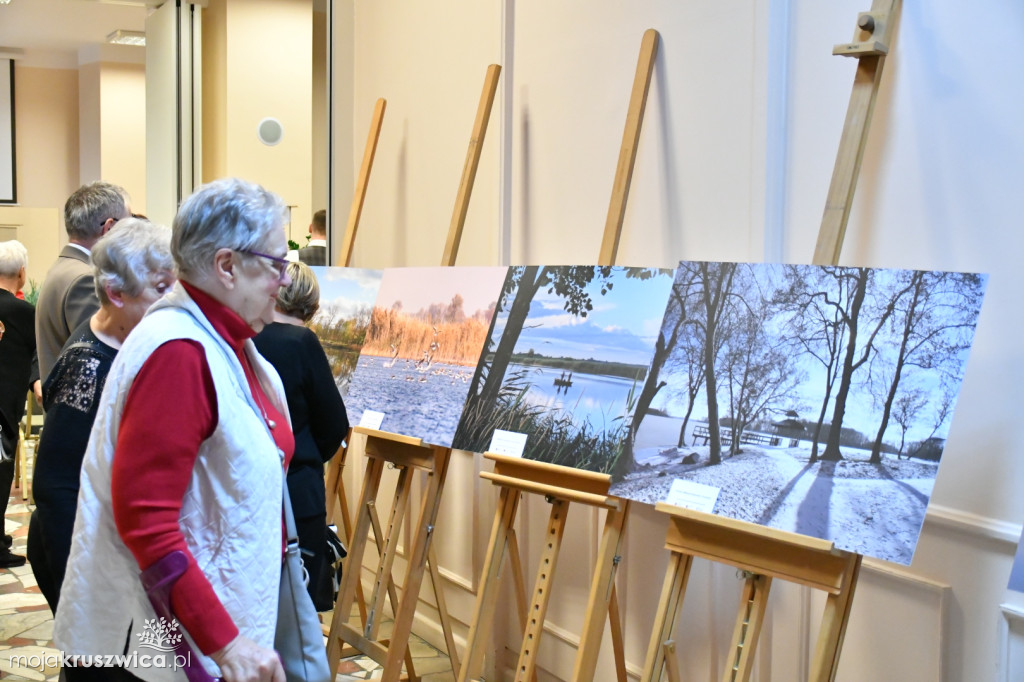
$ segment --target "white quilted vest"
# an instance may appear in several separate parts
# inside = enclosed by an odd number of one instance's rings
[[[156,616],[141,586],[139,566],[116,532],[111,505],[111,465],[123,404],[136,374],[154,349],[170,339],[194,339],[203,345],[216,389],[218,422],[215,432],[201,445],[183,501],[180,523],[189,549],[241,633],[268,649],[274,642],[282,547],[282,463],[279,453],[251,395],[242,368],[235,355],[180,285],[153,307],[127,339],[110,370],[83,463],[73,541],[54,629],[54,642],[65,654],[160,654],[143,642],[153,642],[151,625]],[[244,348],[266,392],[282,415],[289,414],[278,373],[259,355],[250,339]],[[169,668],[128,666],[133,674],[150,682],[185,681],[184,673]],[[219,674],[213,661],[203,656],[203,663],[212,674]],[[171,413],[151,416],[172,421],[177,417]]]

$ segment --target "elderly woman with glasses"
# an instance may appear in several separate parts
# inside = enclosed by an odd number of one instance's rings
[[[107,376],[118,350],[149,307],[169,290],[175,282],[174,266],[170,253],[170,229],[129,217],[121,220],[94,245],[91,256],[96,294],[100,303],[100,309],[73,331],[48,376],[44,387],[46,424],[38,445],[33,476],[33,489],[36,506],[31,518],[28,542],[28,554],[36,580],[51,609],[55,614],[71,545],[82,462]]]
[[[109,376],[83,466],[74,539],[55,623],[54,641],[65,654],[153,654],[152,642],[180,635],[179,624],[201,653],[203,666],[227,682],[284,682],[285,676],[274,647],[282,548],[282,476],[295,447],[279,375],[257,352],[251,338],[271,320],[280,286],[287,286],[285,223],[288,209],[276,194],[238,179],[224,179],[204,185],[183,202],[172,226],[171,251],[178,270],[178,285],[150,309],[122,347]],[[140,581],[140,573],[178,549],[188,557],[188,568],[170,591],[170,605],[177,622],[159,622]],[[184,672],[140,665],[130,671],[104,669],[104,679],[184,680]]]

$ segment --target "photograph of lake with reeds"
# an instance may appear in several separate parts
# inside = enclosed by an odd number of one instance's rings
[[[482,358],[475,371],[453,444],[455,448],[485,453],[496,429],[528,434],[524,458],[605,473],[612,471],[628,440],[632,412],[642,400],[642,391],[672,283],[672,270],[602,266],[519,266],[508,270]]]
[[[384,270],[316,266],[311,268],[320,288],[320,305],[309,326],[317,336],[328,358],[336,384],[343,398],[347,395],[352,375],[355,369],[370,321],[371,314]]]
[[[427,443],[450,446],[505,278],[506,267],[424,267],[385,269],[346,402],[351,421],[358,424],[365,409],[385,414],[380,430],[421,438]]]

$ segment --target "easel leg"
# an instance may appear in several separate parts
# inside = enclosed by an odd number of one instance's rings
[[[525,584],[525,574],[523,570],[515,528],[510,527],[508,533],[508,556],[511,569],[520,627],[520,632],[525,632],[527,622],[529,605],[527,599]],[[536,672],[530,677],[530,682],[536,682]]]
[[[626,664],[624,653],[624,638],[622,630],[622,622],[617,595],[617,587],[613,584],[608,606],[608,615],[612,641],[612,645],[615,662],[616,675],[618,682],[626,682],[627,678]]]
[[[652,634],[645,660],[644,670],[640,682],[660,682],[662,671],[666,664],[666,653],[665,644],[672,640],[672,634],[675,628],[693,561],[693,555],[672,552],[666,573]],[[674,660],[670,668],[674,665]]]
[[[534,597],[528,611],[529,616],[519,657],[516,667],[514,678],[515,682],[524,682],[531,679],[534,675],[539,644],[542,635],[546,611],[550,598],[551,588],[562,539],[569,503],[556,498],[551,501],[552,507],[549,518],[549,522],[545,536],[547,540],[540,557],[540,564],[533,593]]]
[[[332,676],[336,675],[341,655],[342,643],[341,636],[342,626],[348,622],[359,582],[362,564],[371,525],[371,520],[369,508],[375,498],[379,486],[384,464],[377,459],[370,459],[366,470],[358,515],[347,560],[350,570],[344,572],[338,599],[335,606],[328,641],[328,660]]]
[[[436,603],[449,657],[452,666],[453,678],[458,676],[460,666],[452,629],[451,620],[446,605],[444,594],[444,588],[438,566],[438,562],[433,544],[431,542],[428,554],[428,566],[430,573],[432,586],[435,594]]]
[[[416,532],[408,559],[406,577],[403,585],[401,605],[395,615],[394,629],[384,666],[382,682],[397,682],[401,676],[401,661],[408,650],[408,642],[415,613],[430,544],[438,511],[451,452],[450,448],[435,448],[435,468],[429,475],[430,483],[423,499],[418,519]]]
[[[838,594],[830,594],[827,598],[825,610],[809,677],[811,682],[832,682],[835,678],[851,607],[862,561],[862,555],[850,553],[848,557],[848,562],[843,574],[842,584]]]
[[[468,682],[477,678],[482,668],[490,637],[499,590],[499,580],[505,552],[509,547],[509,539],[520,499],[519,491],[502,487],[492,527],[491,536],[484,562],[482,575],[468,637],[466,658],[457,677],[458,682]],[[520,613],[525,621],[525,607]]]
[[[327,500],[326,518],[328,525],[335,523],[335,513],[340,510],[343,541],[348,547],[353,542],[353,530],[351,514],[344,485],[343,475],[347,452],[347,446],[343,444],[328,465],[326,482]],[[367,611],[361,582],[357,582],[357,597],[356,601],[360,612],[361,624],[365,627],[367,619]],[[351,430],[346,439],[346,443],[351,439]]]
[[[384,534],[375,507],[371,505],[370,509],[372,525],[379,555],[383,558],[384,552]],[[396,587],[393,580],[391,580],[389,571],[386,585],[388,598],[390,602],[393,613],[397,613],[400,605]],[[408,673],[411,679],[416,679],[414,664],[411,653],[407,651],[405,657],[406,664]],[[368,623],[363,619],[364,636],[370,639],[376,639],[376,630],[372,636],[369,632]],[[380,644],[387,646],[390,642],[381,639]],[[379,629],[379,612],[375,620]]]
[[[623,532],[628,515],[630,504],[628,500],[621,500],[621,509],[608,509],[606,517],[594,575],[592,581],[588,606],[575,664],[575,668],[571,679],[582,681],[594,680],[599,650],[605,622],[609,615],[609,603],[615,589],[614,582],[620,556]],[[621,646],[621,631],[621,622],[612,617],[613,645],[616,638]],[[625,682],[624,664],[620,681]]]
[[[731,645],[728,651],[731,659],[727,661],[727,666],[723,676],[723,682],[748,682],[752,669],[752,664],[767,605],[772,580],[770,576],[750,574],[744,584]]]
[[[664,656],[665,668],[670,682],[681,682],[681,675],[675,647],[675,643],[672,639],[663,644],[664,650],[663,654]]]
[[[409,496],[409,468],[401,468],[396,490],[396,496],[389,515],[387,528],[375,528],[375,534],[379,531],[383,532],[383,547],[371,596],[369,617],[364,630],[364,637],[376,641],[381,618],[384,612],[384,601],[391,584],[392,571],[396,555],[402,520],[404,518]]]

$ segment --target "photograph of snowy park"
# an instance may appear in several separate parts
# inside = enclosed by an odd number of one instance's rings
[[[985,276],[967,273],[761,264],[682,262],[677,270],[652,361],[642,392],[647,409],[636,409],[628,451],[614,470],[612,494],[651,504],[664,499],[676,478],[719,488],[713,513],[832,541],[841,549],[909,565],[942,456],[984,292]]]
[[[599,472],[611,472],[627,448],[632,412],[645,404],[642,391],[672,282],[671,270],[592,266],[522,266],[509,269],[483,354],[475,370],[453,447],[476,452],[487,452],[495,429],[527,434],[524,458]]]
[[[316,266],[311,268],[320,288],[320,305],[309,326],[319,339],[328,358],[336,383],[343,398],[347,395],[352,373],[354,372],[370,320],[371,312],[383,274],[382,270]]]
[[[428,444],[451,446],[473,372],[482,350],[507,270],[503,267],[416,267],[388,269],[384,271],[346,401],[350,421],[357,425],[366,409],[385,414],[379,429],[423,439]]]

